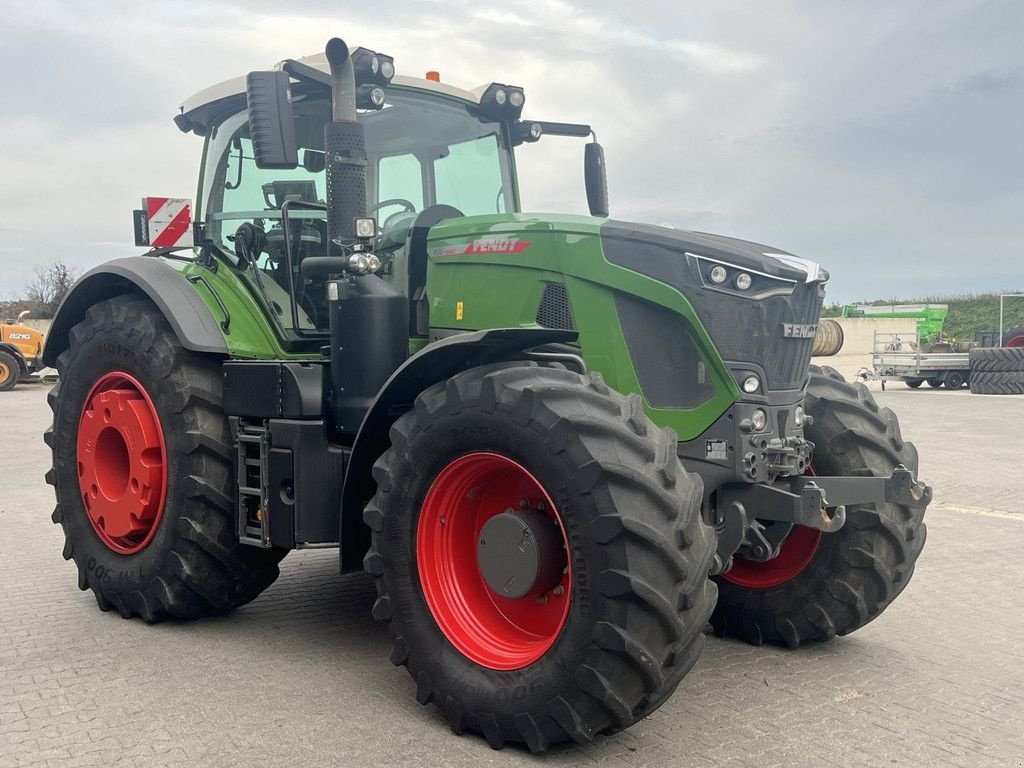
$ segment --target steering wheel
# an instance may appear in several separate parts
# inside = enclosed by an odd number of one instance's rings
[[[383,200],[368,208],[367,215],[372,215],[383,207],[387,207],[393,205],[400,205],[404,208],[402,212],[416,212],[416,207],[412,202],[406,199],[400,198],[392,198]]]

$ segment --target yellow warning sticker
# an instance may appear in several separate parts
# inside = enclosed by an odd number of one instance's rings
[[[458,301],[456,304],[456,320],[462,320],[464,312],[464,305],[463,301]]]

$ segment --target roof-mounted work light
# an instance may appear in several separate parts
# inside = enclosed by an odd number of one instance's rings
[[[375,84],[383,87],[389,85],[395,74],[394,58],[368,49],[360,47],[351,53],[355,74],[356,83],[360,85],[365,84]]]
[[[522,88],[498,83],[491,83],[485,90],[481,97],[480,109],[486,116],[504,120],[516,120],[520,117],[525,101],[525,95]]]
[[[381,86],[367,83],[357,87],[357,108],[367,110],[379,110],[383,108],[385,101],[385,94],[384,90]]]

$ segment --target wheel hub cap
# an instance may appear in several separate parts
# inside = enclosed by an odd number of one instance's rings
[[[496,595],[506,599],[522,598],[535,589],[545,592],[555,587],[562,575],[565,558],[561,534],[556,521],[541,511],[529,509],[520,511],[508,510],[491,518],[484,524],[477,542],[477,563],[485,582]]]
[[[129,554],[139,551],[148,544],[156,530],[164,504],[166,475],[164,438],[154,406],[139,382],[128,374],[113,372],[101,377],[86,400],[79,424],[77,447],[79,484],[84,506],[95,531],[109,548],[121,554]]]

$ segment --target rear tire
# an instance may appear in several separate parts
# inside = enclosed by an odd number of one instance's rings
[[[926,540],[924,510],[883,503],[848,507],[846,524],[836,533],[822,534],[806,564],[785,582],[764,588],[752,588],[729,582],[728,573],[715,579],[719,582],[719,601],[711,620],[717,635],[737,637],[753,644],[772,643],[795,647],[810,641],[821,641],[852,632],[878,617],[907,585]],[[886,476],[900,463],[917,473],[917,452],[912,443],[902,441],[897,417],[887,408],[879,408],[864,385],[847,383],[836,370],[812,366],[806,401],[807,413],[815,420],[805,433],[816,446],[812,458],[815,474],[842,476]],[[797,526],[789,538],[801,531],[814,531]]]
[[[912,380],[905,380],[906,385],[910,388],[916,389],[920,387],[925,381],[921,379],[914,379]]]
[[[957,390],[961,389],[964,383],[964,376],[960,371],[951,370],[944,375],[943,382],[946,388],[952,390]]]
[[[237,539],[233,453],[229,428],[222,407],[222,378],[218,361],[185,351],[163,316],[147,301],[127,294],[94,305],[70,333],[70,347],[58,357],[59,382],[47,398],[55,416],[45,438],[53,453],[53,468],[45,478],[55,488],[57,503],[52,519],[65,531],[64,557],[77,563],[80,589],[92,589],[101,610],[115,609],[125,618],[139,616],[151,623],[170,616],[185,619],[223,613],[249,602],[274,581],[285,550],[263,550],[241,544]],[[107,380],[114,393],[127,392],[135,401],[146,400],[162,445],[150,444],[148,456],[134,457],[127,441],[105,453],[100,448],[104,432],[94,439],[86,420],[105,408],[95,388]],[[136,461],[164,469],[147,480],[165,499],[150,519],[150,527],[137,534],[116,535],[100,510],[118,514],[116,489],[108,494],[103,483],[115,484],[119,471],[104,469],[105,456],[117,457],[119,450],[136,490]],[[100,494],[79,481],[94,471]],[[88,509],[83,498],[93,496]]]
[[[20,376],[20,367],[16,358],[12,355],[4,351],[0,351],[0,392],[12,390],[16,385]]]
[[[376,463],[373,474],[379,489],[363,515],[373,534],[365,567],[375,578],[379,596],[372,614],[388,624],[393,641],[392,662],[406,667],[416,683],[416,700],[441,708],[454,732],[472,731],[483,734],[492,748],[523,741],[536,753],[564,741],[588,742],[596,734],[625,728],[661,706],[695,662],[703,646],[703,628],[715,602],[715,586],[707,577],[714,554],[714,533],[700,516],[702,482],[679,465],[675,433],[655,427],[644,414],[638,397],[625,398],[608,388],[598,375],[583,376],[564,370],[519,363],[475,368],[427,389],[391,429],[392,446]],[[486,602],[456,625],[441,610],[448,606],[430,591],[438,557],[419,563],[419,554],[432,535],[423,520],[442,526],[455,519],[456,501],[438,510],[432,500],[436,489],[467,456],[495,455],[516,462],[553,502],[571,555],[562,577],[569,588],[555,594],[570,601],[548,647],[526,662],[492,663],[487,657],[477,661],[468,640],[473,621],[489,612]],[[482,486],[468,485],[453,498],[475,510],[476,524],[489,517],[484,501],[492,497]],[[490,600],[531,613],[549,605],[531,594],[511,601],[493,594]]]
[[[935,377],[927,379],[927,384],[932,388],[940,388],[943,384],[943,378],[939,377]]]

